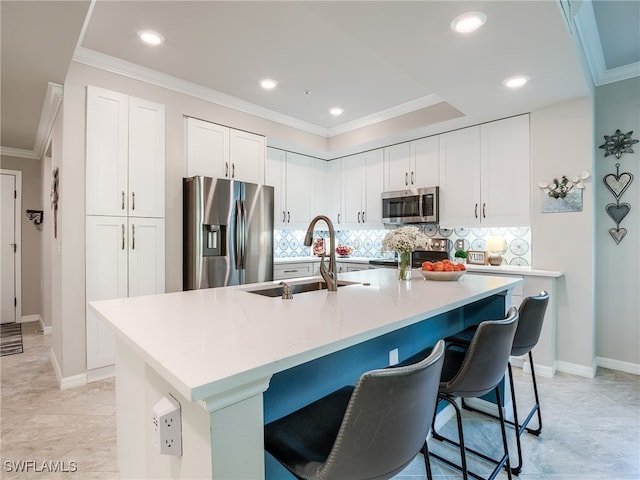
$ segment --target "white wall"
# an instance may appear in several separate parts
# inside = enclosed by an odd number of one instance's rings
[[[532,185],[532,253],[533,265],[537,268],[562,271],[566,274],[558,281],[557,316],[557,369],[591,377],[595,372],[594,322],[593,251],[594,226],[593,215],[594,187],[591,179],[586,183],[583,196],[583,208],[582,212],[550,213],[541,213],[541,194],[537,184],[541,181],[550,181],[563,175],[573,177],[583,171],[593,172],[593,111],[591,98],[582,98],[534,111],[531,115]]]
[[[595,217],[596,221],[595,249],[596,255],[596,354],[601,365],[640,374],[640,176],[640,143],[632,145],[633,153],[624,153],[618,160],[613,154],[604,158],[605,150],[597,148],[604,143],[604,135],[612,135],[618,128],[624,133],[633,131],[632,138],[640,140],[640,77],[597,87],[595,98],[595,140],[593,146],[595,153],[595,170],[594,179],[596,195]],[[616,203],[615,196],[604,186],[603,177],[608,174],[616,174],[616,163],[620,164],[619,173],[627,172],[633,174],[633,182],[620,198],[619,202],[630,204],[631,210],[619,225],[628,231],[620,244],[616,244],[608,230],[616,226],[605,210],[607,204]]]

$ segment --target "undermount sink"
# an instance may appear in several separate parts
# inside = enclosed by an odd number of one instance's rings
[[[317,280],[305,283],[289,284],[291,293],[295,295],[295,294],[318,291],[327,289],[327,285],[324,281]],[[274,286],[266,288],[248,291],[247,292],[274,298],[283,296],[283,286]],[[359,284],[359,282],[338,281],[338,287]]]

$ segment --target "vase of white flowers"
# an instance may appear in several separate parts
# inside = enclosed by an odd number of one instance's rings
[[[417,248],[425,245],[427,238],[417,227],[410,226],[401,227],[385,235],[382,242],[383,251],[395,251],[398,255],[398,280],[411,280],[412,273],[411,266],[411,254]]]

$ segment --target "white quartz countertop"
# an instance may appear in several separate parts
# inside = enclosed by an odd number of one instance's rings
[[[221,394],[305,362],[348,347],[514,287],[524,282],[521,278],[504,276],[466,275],[456,282],[425,281],[416,269],[413,281],[398,282],[395,269],[375,269],[341,274],[340,279],[361,283],[338,288],[338,292],[322,291],[296,294],[292,300],[265,297],[247,291],[279,284],[275,282],[91,302],[89,307],[111,327],[120,341],[130,348],[186,398],[194,401]],[[295,279],[288,283],[302,283],[304,279]]]
[[[501,274],[532,276],[551,277],[558,278],[564,275],[563,271],[548,270],[536,268],[528,266],[519,266],[503,265],[499,266],[483,265],[465,265],[468,271],[471,272],[494,274],[500,275]]]
[[[322,257],[316,256],[306,256],[304,257],[296,257],[274,258],[274,264],[283,264],[305,262],[320,262]],[[351,256],[345,257],[341,257],[336,254],[336,261],[343,262],[368,264],[370,260],[380,260],[383,258],[356,257]],[[328,263],[328,257],[325,257]]]

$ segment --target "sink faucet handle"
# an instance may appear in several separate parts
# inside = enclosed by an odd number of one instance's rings
[[[291,292],[291,286],[282,280],[279,285],[283,287],[282,299],[288,300],[293,299],[293,295]]]

